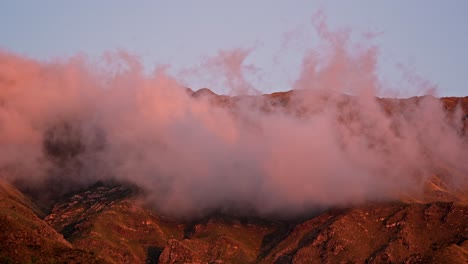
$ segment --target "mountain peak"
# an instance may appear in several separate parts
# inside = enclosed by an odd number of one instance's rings
[[[196,98],[200,97],[209,96],[214,96],[218,95],[209,89],[207,88],[202,88],[198,90],[191,95]]]

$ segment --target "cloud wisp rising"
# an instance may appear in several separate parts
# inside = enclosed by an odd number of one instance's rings
[[[181,216],[194,216],[221,209],[244,210],[262,215],[303,213],[311,208],[346,205],[376,200],[393,199],[403,193],[420,194],[426,181],[441,167],[450,167],[455,173],[448,180],[449,187],[466,186],[468,171],[466,160],[468,155],[467,140],[460,132],[463,114],[460,108],[449,119],[439,100],[429,96],[411,102],[387,100],[388,109],[375,96],[383,87],[376,75],[377,47],[351,46],[348,32],[329,32],[324,23],[317,23],[318,32],[327,44],[326,49],[309,51],[304,58],[300,75],[295,82],[286,107],[281,106],[280,99],[258,95],[249,97],[246,93],[257,90],[241,75],[247,51],[220,52],[206,68],[222,75],[229,87],[242,95],[228,98],[226,104],[216,103],[208,96],[194,98],[177,79],[158,69],[152,75],[145,74],[138,60],[123,52],[106,56],[107,67],[93,65],[81,56],[54,62],[41,62],[4,51],[0,53],[0,167],[10,179],[22,182],[32,188],[53,183],[57,186],[54,192],[63,192],[101,180],[111,179],[130,182],[145,190],[147,199],[161,212]]]

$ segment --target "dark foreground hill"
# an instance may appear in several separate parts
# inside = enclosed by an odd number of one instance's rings
[[[93,183],[66,193],[56,192],[56,188],[31,190],[12,185],[0,178],[0,263],[468,263],[468,190],[465,181],[460,181],[457,186],[447,186],[446,179],[461,172],[457,168],[434,162],[434,174],[425,184],[424,192],[419,195],[402,195],[397,199],[350,206],[326,208],[291,218],[269,218],[230,212],[213,212],[190,219],[175,218],[164,214],[143,202],[140,198],[144,191],[135,186],[115,181]],[[294,106],[301,97],[288,92],[259,96],[266,99],[258,103],[258,96],[249,98],[219,96],[208,90],[193,93],[194,100],[209,100],[215,105],[235,110],[237,104],[251,103],[266,113],[281,108],[293,115],[307,115],[309,111],[317,111]],[[462,126],[454,127],[461,137],[467,138],[468,120],[468,97],[439,99],[449,118],[462,118]],[[69,142],[47,141],[46,147],[58,164],[65,164],[80,148],[79,142],[73,139]],[[407,99],[381,99],[377,100],[388,115],[395,115],[420,103],[421,96]],[[353,102],[352,97],[344,96],[337,102],[344,109]],[[36,195],[40,192],[48,190],[55,193]],[[45,201],[36,197],[49,197]],[[466,179],[467,175],[462,175],[459,179]]]

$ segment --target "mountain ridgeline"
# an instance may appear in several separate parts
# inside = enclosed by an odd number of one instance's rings
[[[297,90],[264,95],[238,96],[218,95],[205,88],[195,92],[187,88],[185,92],[194,105],[191,113],[179,113],[170,120],[151,132],[156,139],[124,138],[116,145],[115,138],[98,119],[62,118],[49,123],[42,133],[40,162],[47,164],[41,169],[41,176],[30,179],[22,174],[30,172],[13,165],[0,169],[0,263],[466,263],[468,259],[468,169],[465,161],[468,153],[468,97],[437,98],[426,96],[403,99],[375,98],[363,100],[359,97],[322,91],[307,91]],[[180,140],[180,144],[190,143],[180,149],[198,151],[187,156],[173,149],[179,142],[157,140],[164,137],[195,137]],[[172,160],[166,156],[183,155],[173,166],[185,167],[189,170],[168,169],[164,163]],[[144,164],[147,160],[160,166],[135,169],[135,165]],[[212,166],[204,164],[204,156],[213,157]],[[317,134],[309,134],[322,127],[334,128]],[[273,159],[259,159],[264,155],[272,155]],[[139,151],[127,146],[144,146]],[[224,160],[233,158],[234,166]],[[266,176],[256,178],[255,171]],[[195,175],[179,175],[191,171]],[[140,139],[144,144],[133,144]],[[320,150],[309,152],[309,147]],[[129,133],[123,127],[121,133]]]

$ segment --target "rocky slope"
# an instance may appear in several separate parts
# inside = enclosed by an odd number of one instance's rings
[[[416,203],[384,203],[358,207],[330,209],[317,215],[294,220],[276,221],[218,214],[190,221],[164,217],[138,201],[138,195],[130,188],[121,186],[98,184],[74,194],[54,206],[52,212],[42,220],[31,210],[30,201],[10,185],[2,182],[1,197],[0,253],[2,263],[61,263],[465,263],[468,259],[468,205],[450,202]]]
[[[75,247],[90,251],[111,263],[170,263],[183,261],[188,262],[209,262],[218,261],[242,263],[250,263],[255,261],[263,237],[274,229],[271,224],[257,225],[238,219],[220,216],[207,218],[196,221],[187,221],[172,219],[161,215],[140,203],[130,189],[120,186],[97,185],[74,195],[54,206],[50,215],[45,218],[46,222],[64,235]]]
[[[448,203],[432,203],[430,204],[383,204],[349,209],[333,210],[294,226],[283,239],[276,244],[260,262],[265,263],[308,263],[312,262],[319,263],[465,263],[468,257],[467,224],[468,207]]]
[[[38,212],[33,203],[14,187],[0,179],[0,263],[104,263],[101,259],[90,252],[78,249],[74,247],[60,234],[38,216]]]

